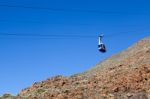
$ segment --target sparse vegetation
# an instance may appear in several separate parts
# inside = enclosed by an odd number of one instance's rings
[[[8,93],[4,94],[1,98],[0,96],[0,99],[14,99],[14,96]]]

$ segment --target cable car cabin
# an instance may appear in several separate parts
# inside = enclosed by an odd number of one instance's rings
[[[102,39],[103,35],[102,35],[100,36],[99,36],[98,49],[100,52],[105,53],[106,52],[106,48],[104,43],[102,43]]]
[[[99,46],[98,44],[98,50],[103,53],[107,52],[106,51],[106,48],[104,44],[100,44]]]

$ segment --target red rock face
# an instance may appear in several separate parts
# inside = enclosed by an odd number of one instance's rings
[[[126,50],[102,62],[92,69],[82,74],[75,75],[70,77],[57,76],[38,83],[33,84],[32,86],[23,90],[18,94],[18,98],[26,97],[30,99],[146,99],[150,98],[150,38],[147,38],[137,43],[133,46]]]

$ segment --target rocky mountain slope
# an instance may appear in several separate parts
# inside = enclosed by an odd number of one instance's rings
[[[21,98],[26,99],[150,99],[150,37],[142,40],[138,42],[126,50],[105,60],[90,70],[81,74],[70,76],[72,77],[55,76],[57,77],[50,78],[44,81],[35,83],[31,86],[23,90],[18,94],[17,98],[19,99]]]

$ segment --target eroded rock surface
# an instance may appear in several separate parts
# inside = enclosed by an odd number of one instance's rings
[[[35,83],[31,86],[23,90],[19,93],[17,97],[23,99],[21,98],[34,99],[150,99],[150,38],[146,38],[138,42],[137,43],[126,50],[105,60],[90,70],[82,74],[74,75],[70,77],[57,76],[46,80],[41,82]]]

